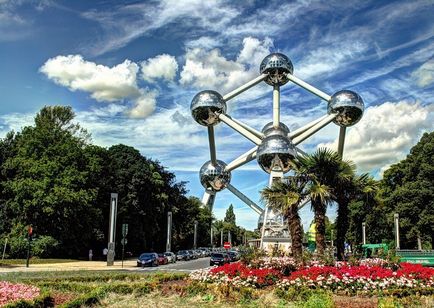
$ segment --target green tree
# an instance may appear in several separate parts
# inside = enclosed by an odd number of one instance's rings
[[[236,226],[236,218],[235,214],[233,210],[233,206],[231,203],[229,207],[226,211],[224,219],[224,222],[231,224],[235,226]]]
[[[311,205],[314,212],[314,217],[316,225],[316,248],[319,254],[323,254],[326,246],[325,239],[325,233],[326,229],[325,222],[326,212],[327,206],[332,202],[332,191],[336,184],[336,180],[340,169],[341,159],[338,154],[327,149],[323,148],[318,150],[310,155],[303,156],[299,158],[299,166],[297,172],[302,174],[306,174],[309,178],[310,184],[308,188],[311,201]]]
[[[411,149],[409,154],[405,159],[386,170],[381,185],[381,197],[383,198],[389,225],[393,225],[393,214],[397,212],[400,216],[401,242],[401,248],[415,248],[417,245],[417,238],[420,237],[424,241],[428,241],[434,248],[434,137],[434,132],[424,134],[419,142]]]
[[[5,209],[4,213],[11,215],[11,224],[33,225],[34,234],[51,236],[60,243],[58,253],[72,257],[77,257],[78,253],[88,249],[93,236],[93,222],[99,218],[94,206],[97,188],[91,186],[88,180],[91,169],[89,163],[89,158],[84,151],[90,136],[77,124],[73,123],[74,113],[70,107],[54,106],[46,106],[35,116],[35,126],[24,127],[20,134],[15,135],[13,153],[2,163],[2,174],[4,175],[3,190],[8,199],[4,203]]]
[[[293,177],[289,177],[282,181],[277,181],[270,187],[264,188],[261,192],[261,197],[271,208],[276,209],[283,213],[284,218],[287,220],[292,242],[292,252],[295,258],[300,258],[302,254],[302,238],[303,234],[300,217],[298,212],[298,208],[300,204],[307,195],[305,187],[308,183],[307,177],[301,176],[295,176]]]

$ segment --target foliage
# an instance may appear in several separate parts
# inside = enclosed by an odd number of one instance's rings
[[[402,161],[392,166],[384,172],[384,176],[381,182],[381,196],[384,200],[385,213],[389,225],[393,225],[393,214],[397,212],[400,216],[401,240],[401,248],[406,248],[411,249],[417,247],[417,238],[419,235],[422,239],[431,243],[431,248],[434,248],[434,204],[434,132],[423,134],[421,139],[410,151],[409,155]]]
[[[193,243],[193,224],[196,219],[199,223],[199,245],[204,246],[209,243],[209,230],[213,215],[210,211],[202,208],[199,199],[186,197],[185,183],[175,181],[175,175],[167,170],[158,162],[145,157],[137,149],[124,145],[116,145],[107,149],[90,144],[90,135],[74,121],[74,113],[70,107],[56,106],[46,106],[36,115],[34,125],[25,127],[18,133],[10,132],[0,142],[0,238],[9,240],[8,253],[10,257],[25,257],[27,249],[26,227],[32,224],[34,233],[32,244],[32,255],[42,257],[69,257],[74,258],[87,257],[89,249],[93,249],[95,258],[102,257],[102,250],[107,246],[110,192],[118,193],[118,214],[116,234],[121,234],[121,223],[129,223],[127,251],[137,254],[147,250],[164,250],[166,241],[167,213],[173,211],[173,238],[172,245],[174,249],[190,248]],[[117,256],[121,255],[120,235],[116,239]]]
[[[233,206],[231,203],[230,205],[226,211],[224,219],[224,223],[225,222],[232,225],[236,225],[236,218],[235,214],[233,210]]]
[[[301,220],[298,211],[299,206],[306,197],[307,196],[305,188],[308,183],[308,178],[302,175],[285,178],[284,181],[278,181],[273,183],[272,187],[264,188],[261,192],[261,199],[267,203],[270,207],[283,213],[284,218],[287,218],[289,231],[291,236],[292,244],[291,251],[295,258],[300,258],[302,253],[302,229]]]

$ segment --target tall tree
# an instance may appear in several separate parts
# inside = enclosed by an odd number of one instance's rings
[[[338,175],[341,162],[340,156],[336,153],[322,147],[312,154],[300,157],[299,162],[298,172],[306,175],[310,178],[309,192],[316,225],[316,249],[319,254],[323,254],[326,246],[325,239],[325,217],[327,206],[332,202],[332,191],[335,186]]]
[[[409,154],[405,159],[386,170],[381,185],[381,196],[384,200],[384,204],[389,214],[389,224],[393,223],[392,218],[394,213],[400,214],[401,242],[401,248],[416,248],[418,237],[428,242],[434,247],[434,138],[434,132],[424,134],[419,142],[411,149]]]
[[[233,210],[233,206],[231,203],[229,207],[226,211],[224,219],[224,223],[225,222],[235,226],[236,224],[236,218],[235,214]]]
[[[270,187],[264,188],[261,192],[261,198],[272,208],[279,210],[287,220],[292,242],[292,252],[295,258],[300,258],[302,254],[302,238],[303,234],[300,217],[298,212],[298,208],[300,204],[307,195],[305,188],[308,183],[307,177],[302,176],[287,177],[284,181],[277,181]]]
[[[54,106],[46,106],[35,116],[35,126],[30,126],[23,128],[22,132],[15,137],[15,154],[8,157],[2,166],[2,171],[6,178],[3,184],[5,194],[9,197],[4,206],[15,215],[12,219],[12,225],[33,225],[34,232],[39,235],[50,235],[60,242],[59,249],[61,254],[76,258],[80,251],[87,250],[94,234],[93,229],[94,221],[99,219],[98,213],[93,206],[97,189],[89,184],[89,174],[92,170],[89,163],[89,157],[85,155],[84,151],[90,136],[77,124],[73,123],[74,115],[70,107]]]

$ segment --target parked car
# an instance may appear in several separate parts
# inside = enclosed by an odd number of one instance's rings
[[[137,266],[141,267],[150,266],[158,266],[159,264],[158,259],[158,255],[155,253],[142,253],[138,258],[137,262]]]
[[[191,257],[188,251],[186,250],[182,250],[178,251],[176,258],[178,260],[182,260],[187,261],[191,259]]]
[[[164,254],[167,258],[169,263],[176,263],[177,260],[176,255],[172,252],[165,252]]]
[[[198,255],[192,250],[188,250],[189,255],[190,253],[190,258],[193,259],[198,259]]]
[[[234,262],[239,260],[240,258],[239,253],[235,251],[229,251],[228,253],[230,261],[230,262]]]
[[[230,262],[228,254],[224,253],[212,253],[211,255],[210,262],[210,266],[217,265],[223,265]]]
[[[163,254],[165,253],[158,253],[158,259],[159,265],[163,265],[168,264],[168,258]]]

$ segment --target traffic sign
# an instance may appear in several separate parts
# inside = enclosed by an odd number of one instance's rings
[[[231,247],[231,243],[229,242],[224,242],[223,248],[224,247],[226,249],[230,249]]]

